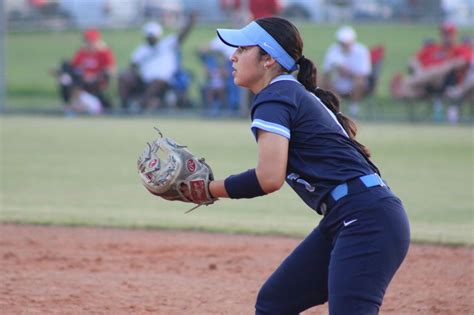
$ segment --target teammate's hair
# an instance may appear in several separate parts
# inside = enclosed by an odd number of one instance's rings
[[[341,112],[340,107],[340,102],[337,96],[331,91],[322,89],[317,86],[317,68],[311,60],[304,57],[302,53],[303,49],[303,41],[297,28],[292,23],[285,19],[276,17],[257,19],[255,22],[271,35],[297,63],[299,68],[297,79],[306,89],[316,95],[331,112],[333,112],[337,119],[351,139],[359,148],[364,155],[369,158],[371,153],[367,147],[355,140],[357,132],[357,126],[355,122]],[[260,48],[262,55],[268,54]],[[289,73],[290,71],[285,71]]]

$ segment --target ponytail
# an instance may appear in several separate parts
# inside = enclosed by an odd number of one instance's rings
[[[360,150],[366,158],[370,158],[370,152],[368,148],[356,140],[355,139],[357,132],[357,126],[354,121],[340,111],[340,102],[337,96],[333,92],[317,87],[317,69],[311,60],[302,56],[297,61],[299,68],[297,79],[306,89],[318,97],[322,102],[335,116],[350,138]]]

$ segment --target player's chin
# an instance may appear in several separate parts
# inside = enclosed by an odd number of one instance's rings
[[[234,70],[233,76],[234,76],[233,80],[236,85],[241,87],[245,87],[245,80],[243,80]]]

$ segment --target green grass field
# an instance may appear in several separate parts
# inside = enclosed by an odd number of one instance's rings
[[[0,116],[1,133],[0,172],[1,221],[52,224],[115,226],[137,228],[187,229],[261,234],[265,233],[301,236],[307,234],[318,222],[321,217],[311,210],[286,186],[275,194],[251,200],[222,200],[212,206],[200,208],[189,214],[183,214],[191,206],[181,203],[164,201],[151,195],[141,186],[136,171],[136,159],[147,141],[156,137],[152,126],[157,126],[181,143],[188,144],[193,153],[204,156],[213,167],[216,177],[220,178],[256,166],[256,147],[247,121],[235,120],[219,121],[182,118],[83,118]],[[404,202],[411,221],[413,240],[440,243],[473,244],[473,127],[394,124],[361,124],[360,129],[360,140],[372,149],[374,161],[380,166],[383,176]]]
[[[55,80],[47,73],[50,68],[58,65],[59,60],[71,57],[80,44],[81,34],[77,31],[51,32],[8,33],[6,39],[6,46],[7,108],[29,108],[58,107],[59,101],[56,95]],[[360,41],[370,46],[377,44],[385,44],[386,56],[375,101],[378,104],[388,104],[385,112],[394,106],[389,102],[388,88],[389,82],[394,73],[398,71],[405,71],[408,58],[419,48],[421,43],[427,38],[438,38],[436,25],[408,25],[392,24],[386,25],[368,24],[366,25],[355,25]],[[215,29],[224,25],[197,25],[190,34],[183,46],[183,58],[185,67],[195,74],[191,91],[192,97],[197,98],[198,85],[203,75],[203,70],[196,54],[197,48],[204,45],[215,36]],[[334,41],[334,34],[339,25],[298,24],[305,43],[304,54],[315,61],[320,66],[327,47]],[[140,30],[136,29],[127,30],[110,30],[104,31],[104,38],[115,52],[119,69],[123,69],[127,66],[131,51],[142,41]],[[109,92],[116,98],[116,85],[114,81]],[[469,34],[469,29],[461,29],[460,36]]]

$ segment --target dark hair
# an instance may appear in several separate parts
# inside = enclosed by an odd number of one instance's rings
[[[352,140],[364,155],[368,158],[370,157],[370,152],[367,147],[355,140],[357,132],[357,126],[355,122],[341,112],[340,107],[340,102],[337,96],[331,91],[322,89],[317,86],[317,69],[313,62],[303,56],[303,42],[298,30],[292,23],[285,19],[276,17],[257,19],[255,22],[271,35],[299,65],[299,69],[297,79],[306,89],[317,96],[329,110],[334,113],[337,119]],[[262,50],[263,54],[267,53]]]

